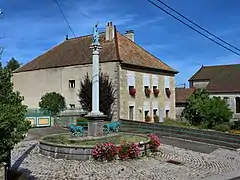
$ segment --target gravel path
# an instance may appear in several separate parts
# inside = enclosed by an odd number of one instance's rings
[[[152,157],[145,157],[137,160],[121,161],[117,161],[109,163],[102,163],[94,161],[87,161],[83,162],[64,160],[49,158],[38,153],[38,147],[37,145],[38,141],[29,141],[25,142],[22,142],[16,146],[12,154],[12,163],[15,167],[20,169],[30,177],[30,179],[53,180],[88,180],[92,179],[97,180],[104,179],[115,180],[119,179],[124,180],[150,180],[154,179],[159,180],[196,180],[214,175],[232,171],[240,169],[240,154],[236,152],[223,149],[219,149],[209,154],[200,153],[174,147],[167,145],[162,145],[161,150],[163,154],[158,154]],[[172,159],[183,163],[180,165],[176,165],[165,161]]]

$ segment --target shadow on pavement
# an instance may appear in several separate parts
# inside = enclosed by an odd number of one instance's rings
[[[27,149],[15,162],[12,166],[11,169],[16,170],[18,169],[24,160],[36,146],[38,144],[36,143],[34,144]]]

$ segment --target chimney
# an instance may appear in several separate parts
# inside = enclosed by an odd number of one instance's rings
[[[113,22],[108,22],[106,28],[105,37],[106,41],[112,41],[114,38],[115,37],[114,32],[114,27],[112,23]]]
[[[66,35],[65,40],[66,40],[70,39],[68,37],[68,35]]]
[[[134,30],[129,30],[125,32],[125,36],[129,39],[134,42]]]

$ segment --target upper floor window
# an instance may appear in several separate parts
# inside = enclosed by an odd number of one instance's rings
[[[154,75],[152,75],[152,82],[153,90],[158,89],[158,76]]]
[[[227,103],[225,104],[229,104],[229,97],[223,97],[223,100]]]
[[[236,109],[236,113],[240,113],[240,97],[236,97],[235,99]]]
[[[165,76],[164,79],[165,88],[170,88],[170,80],[169,76]]]
[[[128,87],[131,87],[129,86],[134,87],[135,87],[135,77],[134,73],[130,72],[128,72],[127,75],[127,79]]]
[[[75,80],[69,80],[69,88],[75,88]]]
[[[146,75],[143,75],[143,87],[144,89],[143,88],[144,92],[147,88],[150,88],[150,78],[148,74],[144,74]]]

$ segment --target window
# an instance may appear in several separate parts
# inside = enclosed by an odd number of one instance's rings
[[[229,102],[229,97],[223,97],[223,99],[226,103],[228,106]]]
[[[129,86],[129,91],[135,88],[134,87],[134,86]]]
[[[150,79],[149,75],[143,75],[143,85],[144,89],[143,90],[145,91],[147,87],[148,89],[150,86]]]
[[[133,118],[134,116],[134,106],[129,106],[129,119],[131,120],[135,119]]]
[[[236,97],[235,99],[236,107],[236,113],[240,113],[240,97]]]
[[[152,75],[152,81],[153,91],[155,87],[156,90],[158,87],[158,76],[156,75]]]
[[[153,90],[157,89],[157,86],[153,86]]]
[[[165,84],[165,88],[170,88],[170,81],[169,76],[165,76],[164,79]]]
[[[157,115],[157,109],[153,109],[153,114],[154,116]]]
[[[169,117],[169,110],[166,110],[166,119],[170,118]]]
[[[149,110],[145,110],[147,111],[144,111],[145,115],[146,116],[144,117],[149,116]]]
[[[148,89],[150,87],[148,86],[144,86],[144,90]]]
[[[69,104],[69,105],[71,109],[75,109],[75,104]]]
[[[69,88],[75,88],[75,80],[69,80]]]
[[[127,75],[127,80],[128,86],[133,86],[134,88],[135,84],[135,75],[134,74],[129,72]]]

